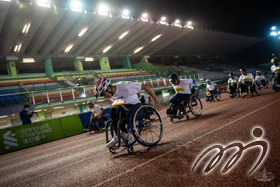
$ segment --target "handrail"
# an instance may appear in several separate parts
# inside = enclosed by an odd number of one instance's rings
[[[27,87],[20,81],[18,81],[18,84],[27,92],[29,92]]]

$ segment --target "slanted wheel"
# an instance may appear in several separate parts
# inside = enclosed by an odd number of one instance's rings
[[[115,148],[111,148],[108,150],[112,153],[115,153],[116,149]]]
[[[134,148],[132,146],[127,148],[127,152],[130,154],[133,154],[134,152]]]
[[[203,110],[203,106],[201,101],[199,97],[195,95],[191,95],[189,99],[189,102],[188,106],[191,112],[194,116],[198,117],[202,114]]]
[[[141,144],[141,145],[150,147],[155,145],[161,140],[163,132],[163,123],[160,115],[152,106],[148,105],[143,105],[136,109],[136,110],[132,117],[132,125],[131,123],[132,129],[132,133],[136,141]],[[153,114],[151,117],[150,112],[152,110],[153,110]]]
[[[215,99],[218,101],[220,101],[221,97],[221,95],[219,91],[218,90],[216,96],[215,94]]]

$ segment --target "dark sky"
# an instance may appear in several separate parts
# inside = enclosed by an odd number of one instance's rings
[[[223,0],[168,0],[80,0],[85,7],[96,7],[98,4],[103,3],[107,4],[110,9],[110,12],[115,13],[123,9],[128,9],[133,17],[137,17],[146,11],[152,19],[155,20],[159,19],[163,15],[167,17],[168,22],[172,22],[176,19],[180,19],[182,21],[186,21],[191,20],[195,26],[220,30],[251,36],[255,36],[264,38],[269,37],[271,26],[279,24],[280,28],[280,7],[279,9],[280,2],[274,1],[255,1],[251,3],[253,1]],[[72,1],[69,0],[68,3]]]

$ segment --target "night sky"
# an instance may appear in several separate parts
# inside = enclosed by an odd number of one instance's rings
[[[148,13],[151,19],[156,20],[163,16],[167,17],[168,22],[173,22],[177,19],[184,21],[192,21],[194,26],[219,30],[241,34],[249,36],[254,36],[264,38],[270,37],[270,27],[279,24],[280,16],[279,1],[256,1],[253,3],[244,3],[247,2],[252,2],[252,1],[212,0],[156,0],[101,0],[97,1],[91,0],[79,0],[86,9],[94,8],[101,3],[105,3],[110,9],[109,11],[113,14],[117,14],[117,12],[127,8],[131,15],[136,18],[144,12]],[[69,3],[72,1],[59,1]]]

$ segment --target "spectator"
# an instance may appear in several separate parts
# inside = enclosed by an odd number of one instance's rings
[[[26,124],[30,124],[32,123],[30,118],[33,116],[34,112],[29,112],[30,107],[31,106],[27,104],[23,106],[23,108],[19,113],[20,118],[24,126]]]

